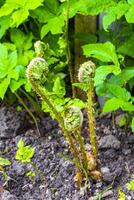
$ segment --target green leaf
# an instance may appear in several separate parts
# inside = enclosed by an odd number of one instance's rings
[[[128,23],[134,23],[134,13],[133,15],[134,11],[134,4],[132,4],[129,9],[127,13],[125,15],[126,19]]]
[[[3,16],[5,17],[1,17],[0,20],[0,40],[2,38],[8,28],[9,28],[10,24],[10,17],[8,16]]]
[[[17,64],[17,53],[18,52],[14,51],[10,53],[8,57],[9,63],[9,67],[10,69],[14,68]]]
[[[12,21],[13,19],[11,26],[14,26],[12,27],[16,26],[17,27],[28,18],[29,14],[28,10],[27,10],[23,8],[20,9],[16,11],[12,14]]]
[[[134,44],[133,46],[134,42],[134,35],[130,36],[127,40],[124,40],[126,41],[122,43],[117,50],[119,53],[130,56],[130,57],[134,58]]]
[[[10,79],[9,78],[5,78],[4,80],[0,82],[0,98],[3,99],[8,87],[10,83]]]
[[[78,107],[80,109],[82,109],[86,107],[86,103],[79,99],[75,98],[72,100],[72,104],[71,105]]]
[[[113,7],[109,7],[108,11],[107,9],[107,13],[103,18],[103,25],[105,30],[107,31],[107,30],[109,26],[110,25],[115,21],[119,19],[125,14],[129,7],[127,3],[120,1],[122,2],[120,2],[116,5]]]
[[[10,88],[13,93],[23,85],[26,83],[26,80],[21,78],[20,77],[18,81],[12,79],[10,83]]]
[[[108,84],[107,86],[109,91],[113,96],[118,98],[126,102],[130,100],[131,96],[130,92],[129,92],[124,88],[122,88],[118,85],[112,84]]]
[[[41,31],[41,39],[42,39],[47,35],[50,30],[50,28],[48,24],[46,24],[42,26]]]
[[[119,195],[118,200],[125,200],[126,199],[125,196],[124,192],[120,189],[119,188],[118,195]]]
[[[131,125],[132,132],[134,132],[134,118],[132,118]]]
[[[41,6],[43,7],[38,7],[38,8],[30,12],[30,16],[32,16],[32,17],[37,19],[40,23],[46,23],[52,18],[56,15],[55,14],[51,12],[49,8],[45,6]]]
[[[121,71],[121,73],[115,76],[112,76],[109,81],[109,83],[111,83],[117,85],[122,86],[127,83],[130,79],[134,77],[134,67],[127,67]]]
[[[26,173],[26,176],[29,177],[35,177],[35,172],[30,171]]]
[[[0,17],[5,16],[6,16],[12,13],[14,9],[18,9],[19,8],[19,4],[18,4],[14,1],[10,0],[6,0],[5,4],[0,8]]]
[[[86,92],[87,92],[89,88],[89,84],[83,83],[73,83],[73,86],[77,87],[82,90]]]
[[[103,108],[103,112],[111,112],[116,110],[120,108],[121,108],[121,107],[123,103],[123,101],[119,99],[114,97],[115,98],[112,98],[106,101]]]
[[[134,180],[131,180],[128,184],[127,182],[127,187],[129,190],[133,190],[134,192]]]
[[[131,112],[134,111],[134,105],[132,103],[128,102],[123,102],[123,103],[121,107],[122,110]]]
[[[5,4],[0,8],[0,17],[7,16],[7,15],[11,15],[11,17],[13,20],[12,26],[19,26],[22,22],[28,18],[29,14],[29,10],[31,10],[35,9],[40,6],[42,5],[43,0],[22,0],[24,1],[20,0],[13,1],[11,0],[6,0]]]
[[[44,25],[41,30],[41,38],[43,38],[50,30],[52,34],[59,34],[63,32],[64,20],[64,15],[62,14],[58,16],[56,16],[54,17],[49,20],[48,20],[47,24]]]
[[[6,166],[11,164],[11,162],[7,159],[3,159],[5,158],[0,157],[0,166]]]
[[[19,159],[22,163],[26,163],[29,162],[27,163],[31,162],[31,158],[33,157],[35,149],[29,146],[30,145],[26,146],[25,146],[24,142],[21,138],[20,141],[19,141],[17,146],[18,146],[17,152],[16,153],[16,157],[15,157],[18,161]]]
[[[57,77],[54,83],[53,90],[54,93],[59,97],[64,97],[65,93],[66,93],[65,90],[65,86],[63,80],[62,80],[58,77]]]
[[[118,59],[116,54],[114,45],[110,42],[105,42],[107,43],[102,43],[92,44],[84,45],[83,48],[84,55],[87,57],[94,57],[104,62],[113,62],[117,68],[117,75],[120,71],[120,69]]]
[[[0,62],[1,62],[6,59],[7,59],[8,53],[6,46],[0,43]]]
[[[49,7],[49,9],[52,13],[57,14],[57,11],[59,7],[59,1],[57,0],[48,0],[50,1],[45,1],[45,5],[48,9]]]
[[[134,5],[134,0],[127,0],[128,4],[132,5],[133,3]]]
[[[105,66],[101,66],[96,69],[95,78],[95,86],[96,86],[103,83],[106,78],[108,74],[114,73],[114,74],[118,73],[117,68],[115,65],[103,65]]]

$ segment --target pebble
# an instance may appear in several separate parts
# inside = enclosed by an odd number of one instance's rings
[[[101,149],[112,148],[117,150],[120,149],[121,143],[115,136],[111,135],[106,135],[108,136],[105,136],[99,140],[99,148]]]
[[[101,169],[103,180],[104,181],[108,183],[111,183],[113,180],[113,174],[111,173],[109,168],[107,167],[102,167]]]

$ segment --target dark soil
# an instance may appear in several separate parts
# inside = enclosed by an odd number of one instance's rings
[[[134,135],[129,130],[125,130],[118,127],[114,128],[111,119],[111,115],[107,115],[96,118],[99,149],[99,160],[101,169],[103,173],[103,181],[96,183],[91,181],[91,183],[86,185],[79,192],[75,187],[74,180],[75,170],[73,165],[71,162],[72,157],[68,149],[68,145],[63,136],[61,131],[58,127],[57,123],[48,116],[44,117],[40,124],[42,135],[41,137],[37,136],[36,128],[32,125],[28,125],[23,114],[17,114],[13,109],[5,108],[1,108],[0,112],[3,112],[3,116],[0,120],[0,126],[1,128],[4,121],[6,129],[2,129],[0,144],[0,151],[3,157],[9,159],[12,164],[4,168],[10,178],[8,182],[4,187],[2,186],[4,182],[2,174],[0,178],[0,194],[2,200],[69,200],[95,200],[95,195],[111,187],[105,194],[104,200],[118,200],[118,196],[117,194],[119,186],[121,186],[126,195],[126,200],[134,200],[134,192],[126,190],[126,184],[129,180],[134,179]],[[17,147],[17,144],[20,138],[24,140],[26,145],[30,145],[35,147],[35,154],[32,160],[43,173],[45,178],[43,181],[37,173],[34,180],[30,180],[25,174],[32,169],[30,165],[23,165],[14,159]],[[83,134],[87,141],[85,141],[87,149],[91,148],[89,144],[87,130],[87,123],[85,118],[83,129]],[[89,197],[89,185],[93,198]],[[15,118],[17,123],[13,130],[13,120],[15,125]],[[6,131],[10,132],[9,138]],[[10,131],[10,127],[12,127],[12,135]],[[8,112],[9,117],[6,116]],[[7,192],[5,196],[3,194]]]

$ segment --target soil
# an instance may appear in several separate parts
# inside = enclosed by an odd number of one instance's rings
[[[0,177],[0,192],[1,200],[75,200],[96,200],[95,196],[105,190],[102,200],[118,200],[118,190],[120,186],[125,193],[127,200],[134,200],[134,192],[130,191],[125,187],[129,180],[134,179],[134,136],[129,129],[125,130],[118,127],[119,126],[113,127],[112,118],[110,114],[101,116],[96,118],[96,128],[99,147],[99,156],[98,160],[100,164],[100,167],[103,173],[103,180],[97,183],[92,181],[83,186],[81,190],[77,190],[73,179],[75,174],[75,167],[71,161],[72,157],[69,150],[68,145],[63,136],[61,131],[58,126],[57,122],[53,120],[47,115],[39,123],[42,136],[38,136],[34,124],[27,120],[27,113],[17,113],[14,108],[0,107],[0,113],[3,117],[0,118],[0,127],[2,127],[4,121],[4,127],[0,133],[0,148],[1,156],[10,160],[11,161],[11,165],[4,168],[6,173],[10,177],[8,182],[3,187],[4,180],[2,174]],[[26,173],[33,168],[29,165],[23,165],[15,159],[15,155],[17,148],[17,144],[21,137],[24,140],[26,145],[30,145],[35,148],[35,154],[32,160],[35,165],[41,170],[44,175],[44,179],[41,178],[37,172],[36,176],[33,178],[26,177]],[[88,138],[88,134],[87,121],[85,117],[82,133],[85,138],[86,147],[89,151],[91,149]],[[88,195],[91,190],[92,198]],[[13,130],[13,125],[15,126]]]

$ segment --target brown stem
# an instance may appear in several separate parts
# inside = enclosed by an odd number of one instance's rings
[[[88,162],[86,152],[83,138],[80,133],[80,130],[77,130],[74,134],[76,139],[79,144],[82,156],[82,162],[84,170],[84,174],[86,172],[87,175],[88,173]]]
[[[95,157],[96,157],[98,152],[97,143],[96,137],[95,124],[94,110],[93,95],[94,97],[93,86],[94,88],[92,80],[89,84],[89,89],[87,95],[88,100],[87,101],[88,116],[89,124],[89,136],[91,144],[92,152]]]

